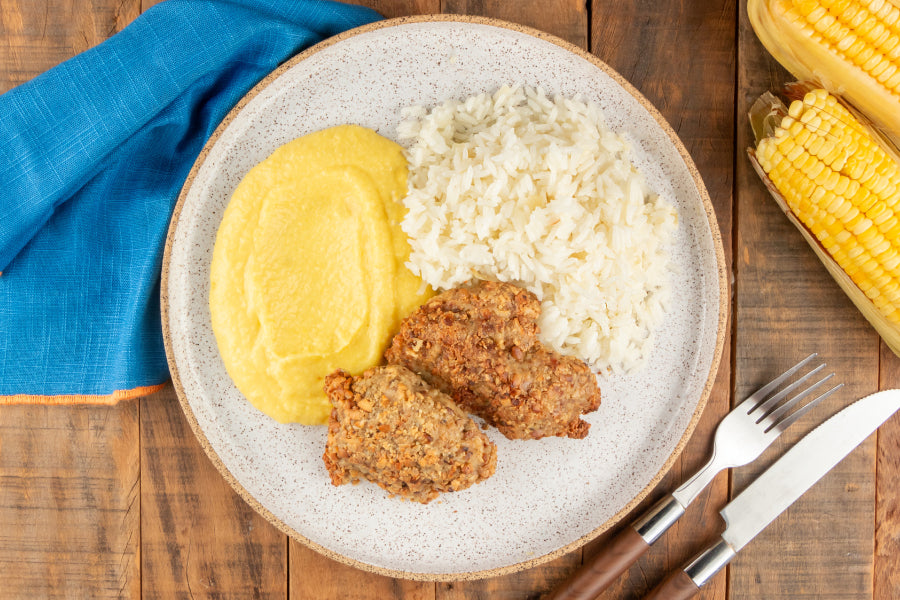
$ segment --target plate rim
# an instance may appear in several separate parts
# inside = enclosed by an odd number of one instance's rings
[[[185,417],[202,448],[217,470],[236,493],[267,521],[290,538],[338,562],[364,571],[397,578],[424,581],[455,581],[474,580],[519,572],[553,560],[582,546],[617,524],[650,494],[672,467],[693,434],[710,397],[718,372],[723,352],[729,314],[729,286],[722,238],[715,212],[704,182],[688,151],[668,122],[651,102],[620,74],[596,56],[561,38],[534,28],[494,18],[471,15],[428,14],[385,19],[351,29],[326,39],[293,56],[268,74],[240,99],[219,124],[202,148],[181,189],[168,226],[161,271],[160,302],[164,347],[174,389]],[[662,466],[642,490],[609,519],[581,537],[549,553],[510,565],[475,571],[439,573],[396,570],[369,564],[346,556],[310,540],[278,518],[246,490],[229,470],[213,448],[193,413],[180,378],[173,351],[169,326],[168,279],[172,245],[182,209],[195,178],[213,146],[224,131],[251,100],[292,67],[320,51],[357,35],[387,28],[426,22],[452,22],[490,26],[522,33],[556,45],[588,61],[602,71],[638,101],[672,142],[689,172],[702,202],[713,241],[716,260],[719,297],[716,343],[709,371],[698,402],[686,429]]]

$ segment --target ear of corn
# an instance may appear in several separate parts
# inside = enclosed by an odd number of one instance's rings
[[[896,143],[900,143],[900,8],[890,0],[748,0],[748,14],[755,32],[770,53],[798,79],[818,82],[822,87],[839,93],[883,129]]]
[[[882,336],[894,352],[900,355],[900,166],[894,150],[874,133],[834,96],[819,88],[807,93],[787,108],[770,94],[763,95],[750,112],[758,143],[749,153],[752,161],[773,195],[816,252],[836,281]]]

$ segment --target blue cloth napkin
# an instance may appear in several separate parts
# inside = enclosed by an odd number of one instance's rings
[[[45,396],[108,396],[165,382],[169,378],[162,339],[159,302],[160,271],[167,226],[180,190],[202,146],[226,114],[255,83],[295,53],[331,35],[381,18],[364,7],[299,0],[168,0],[149,9],[119,34],[0,96],[0,394],[0,402],[38,401]]]

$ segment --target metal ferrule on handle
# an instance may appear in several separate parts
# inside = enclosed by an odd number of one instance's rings
[[[735,550],[722,538],[718,543],[703,552],[690,562],[683,570],[699,588],[705,585],[714,575],[731,561],[736,554]]]
[[[685,508],[671,495],[666,495],[640,518],[631,525],[648,545],[654,542],[684,514]]]
[[[644,600],[687,600],[697,594],[704,585],[736,555],[736,551],[722,538],[718,543],[696,557],[685,568],[674,571],[646,596]]]

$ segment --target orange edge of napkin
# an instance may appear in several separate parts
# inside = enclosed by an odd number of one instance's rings
[[[105,405],[112,405],[124,400],[128,400],[151,394],[161,390],[167,384],[159,384],[150,386],[139,387],[127,390],[117,390],[111,394],[105,395],[37,395],[23,394],[0,396],[0,405],[27,404],[60,405],[78,405],[82,404]]]

